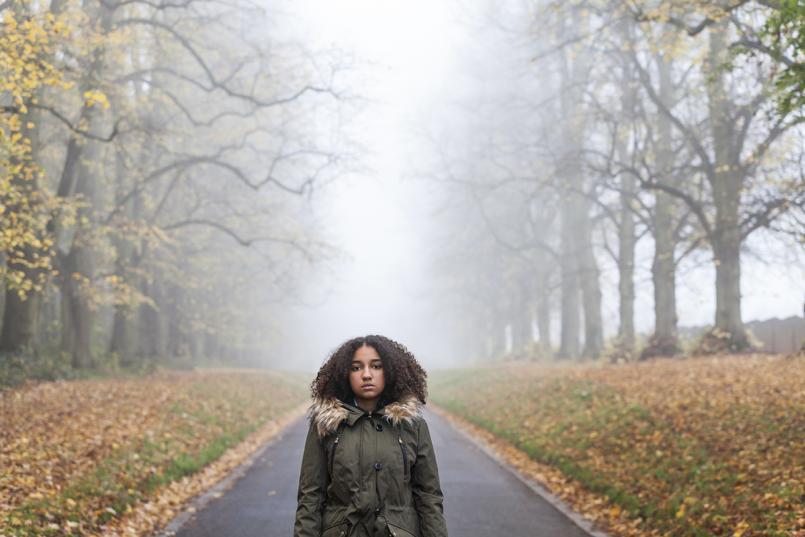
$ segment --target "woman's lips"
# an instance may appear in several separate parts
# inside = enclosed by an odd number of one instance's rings
[[[367,389],[373,389],[374,387],[374,385],[369,384],[365,384],[361,386],[363,387],[362,388],[366,390]]]

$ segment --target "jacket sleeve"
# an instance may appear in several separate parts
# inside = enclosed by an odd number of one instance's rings
[[[443,512],[443,494],[441,490],[436,459],[427,423],[424,418],[419,420],[417,452],[417,456],[412,469],[412,487],[414,502],[419,518],[422,537],[447,537],[447,530]]]
[[[328,482],[328,476],[325,451],[322,443],[317,435],[315,425],[311,422],[306,438],[301,466],[297,498],[297,506],[294,529],[294,537],[319,537],[321,533],[322,517],[322,508],[325,501]]]

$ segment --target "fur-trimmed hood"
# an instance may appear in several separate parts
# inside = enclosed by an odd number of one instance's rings
[[[310,418],[315,424],[319,437],[323,437],[335,431],[340,423],[346,419],[351,426],[365,411],[342,401],[335,397],[327,398],[314,398],[308,412]],[[374,413],[382,416],[394,426],[398,426],[402,421],[412,424],[414,420],[422,416],[421,403],[414,395],[402,397],[399,401],[390,402],[374,412]]]

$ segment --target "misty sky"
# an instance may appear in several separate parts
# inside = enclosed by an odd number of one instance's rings
[[[494,48],[489,52],[456,4],[450,1],[430,2],[419,0],[303,0],[283,3],[301,38],[315,48],[335,47],[355,53],[357,65],[340,80],[371,101],[346,133],[368,148],[364,163],[369,171],[339,180],[316,193],[313,203],[318,218],[327,223],[328,238],[350,255],[315,283],[330,290],[325,299],[317,286],[318,305],[293,309],[282,326],[290,340],[284,351],[288,367],[314,370],[334,347],[351,336],[380,332],[407,345],[427,368],[457,364],[463,357],[454,355],[440,332],[450,321],[429,296],[426,249],[431,232],[431,215],[438,203],[426,181],[413,175],[419,151],[426,150],[417,136],[419,121],[436,118],[450,109],[450,99],[466,90],[461,66],[468,61],[496,63]],[[801,264],[790,264],[793,254],[772,246],[773,265],[765,266],[750,255],[743,257],[743,320],[800,315],[805,294],[805,272]],[[708,258],[702,255],[700,267],[681,272],[677,278],[679,326],[711,324],[714,307],[713,272]],[[642,240],[638,261],[636,319],[637,331],[649,331],[653,324],[653,303],[649,272],[651,244]],[[605,335],[611,335],[617,328],[617,270],[601,258]],[[767,251],[760,239],[748,241],[757,253]]]

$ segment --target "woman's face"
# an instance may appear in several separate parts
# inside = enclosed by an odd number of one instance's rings
[[[351,388],[356,399],[370,400],[374,400],[378,398],[384,390],[385,384],[384,372],[382,362],[378,354],[374,348],[367,345],[363,345],[355,351],[350,368],[349,380]]]

